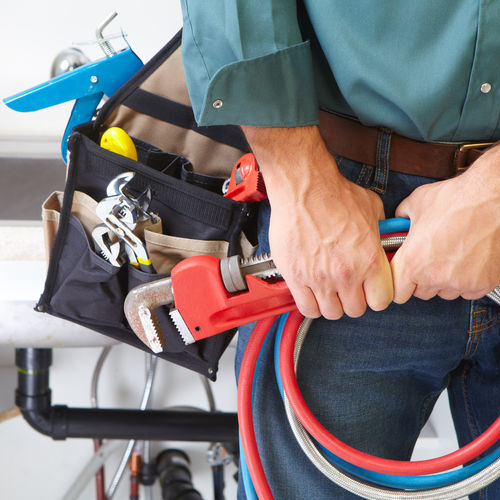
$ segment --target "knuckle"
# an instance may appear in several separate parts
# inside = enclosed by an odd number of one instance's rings
[[[362,316],[366,312],[367,304],[365,297],[361,289],[359,290],[349,292],[351,293],[338,294],[341,301],[344,311],[346,315],[352,318],[357,318]]]
[[[346,315],[352,318],[358,318],[364,315],[366,311],[366,304],[362,305],[359,305],[352,308],[346,309],[345,310]]]
[[[321,314],[318,308],[316,308],[309,306],[305,306],[297,304],[300,313],[305,317],[314,319],[318,318],[322,315]]]
[[[438,294],[438,296],[444,300],[452,300],[456,299],[459,295],[458,292],[456,292],[452,290],[441,290]]]
[[[417,289],[414,294],[414,296],[420,299],[425,301],[429,300],[437,295],[437,290],[423,289],[421,290],[417,288]]]
[[[481,298],[485,295],[484,293],[472,292],[465,292],[461,294],[461,297],[467,300],[477,300]]]
[[[377,248],[372,251],[372,252],[368,254],[365,260],[366,266],[368,271],[373,271],[377,270],[380,265],[381,260],[380,257],[380,252],[378,248]]]
[[[328,320],[337,320],[341,319],[344,313],[345,312],[341,310],[339,311],[327,311],[322,313],[323,317]]]
[[[335,280],[341,284],[341,287],[349,286],[349,284],[353,281],[354,275],[354,270],[352,266],[343,262],[339,262],[334,267],[334,276]]]
[[[328,278],[328,274],[325,269],[321,268],[314,268],[311,272],[311,278],[312,282],[316,284],[325,282]]]
[[[321,304],[321,310],[322,316],[329,320],[337,320],[341,318],[344,314],[344,310],[341,305],[339,301],[332,301],[325,305]]]

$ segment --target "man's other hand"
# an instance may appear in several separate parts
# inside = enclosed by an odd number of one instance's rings
[[[410,218],[411,226],[407,239],[395,255],[391,263],[394,281],[395,294],[394,302],[405,303],[412,295],[425,300],[437,295],[445,299],[454,299],[460,296],[466,299],[478,299],[493,290],[500,282],[500,150],[498,146],[485,153],[462,175],[448,180],[422,186],[418,188],[400,204],[396,211],[396,216]]]

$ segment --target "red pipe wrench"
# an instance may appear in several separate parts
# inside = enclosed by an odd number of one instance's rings
[[[153,310],[161,306],[168,306],[171,319],[185,343],[189,344],[250,322],[290,311],[296,307],[294,300],[286,284],[281,278],[269,254],[245,259],[235,256],[224,259],[208,256],[196,256],[185,259],[174,267],[170,277],[139,286],[129,292],[124,305],[125,313],[131,327],[138,337],[156,353],[164,350],[166,340]],[[260,200],[266,197],[265,187],[254,156],[248,153],[236,163],[226,190],[226,196],[242,201]],[[383,234],[382,244],[386,246],[390,259],[401,243],[406,233]]]

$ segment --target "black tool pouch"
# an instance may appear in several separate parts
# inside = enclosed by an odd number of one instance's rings
[[[201,128],[196,125],[189,102],[181,63],[179,34],[113,96],[106,102],[94,121],[74,128],[69,140],[68,174],[64,193],[52,195],[44,208],[49,220],[57,223],[57,234],[48,245],[51,249],[46,284],[37,309],[82,325],[143,350],[150,351],[130,329],[123,311],[123,302],[129,290],[138,285],[167,276],[175,263],[188,255],[209,254],[220,257],[251,252],[251,245],[245,235],[252,219],[251,206],[222,197],[222,185],[235,162],[248,148],[240,129],[236,127]],[[107,184],[119,174],[132,171],[136,174],[128,187],[135,196],[149,186],[152,191],[151,211],[161,218],[161,228],[144,230],[144,236],[156,274],[147,274],[127,263],[118,268],[100,256],[93,247],[89,232],[100,222],[95,215],[95,204],[106,196]],[[219,359],[235,332],[224,333],[186,347],[168,316],[168,311],[163,307],[158,313],[161,326],[166,338],[166,348],[160,357],[215,379]],[[120,126],[133,138],[138,154],[138,162],[109,151],[98,146],[101,133],[111,126]]]

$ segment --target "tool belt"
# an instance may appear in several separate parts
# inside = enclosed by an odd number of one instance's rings
[[[69,320],[141,349],[148,350],[129,327],[123,311],[124,300],[130,290],[138,285],[168,276],[173,266],[185,257],[193,255],[214,255],[220,258],[237,254],[248,255],[254,250],[246,235],[252,226],[252,206],[223,197],[222,186],[235,163],[249,148],[239,127],[197,127],[190,104],[180,54],[181,33],[178,33],[159,53],[126,83],[104,104],[94,120],[74,129],[68,141],[69,156],[67,178],[64,193],[53,193],[44,204],[43,215],[47,245],[50,252],[48,272],[43,293],[37,305],[38,310]],[[152,193],[151,211],[159,216],[162,222],[145,227],[140,235],[146,246],[156,274],[149,274],[127,262],[120,266],[114,265],[100,255],[92,245],[92,231],[101,221],[96,215],[96,206],[106,195],[106,189],[111,180],[125,172],[136,173],[126,188],[136,196],[149,187]],[[167,340],[165,350],[158,355],[165,359],[215,379],[219,359],[236,330],[186,346],[168,317],[168,311],[157,309],[156,315]],[[132,137],[138,154],[137,161],[99,147],[101,133],[113,126],[120,127]]]
[[[441,180],[453,177],[465,170],[470,165],[484,152],[485,148],[492,146],[493,142],[482,142],[458,144],[423,142],[407,138],[382,128],[364,126],[359,121],[321,110],[319,114],[320,126],[320,131],[328,149],[333,154],[372,166],[376,165],[380,132],[391,133],[389,156],[389,169],[395,171],[403,173],[422,176]]]

